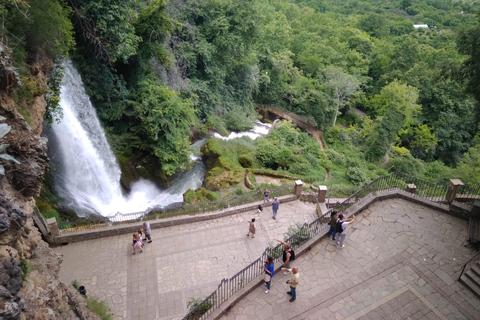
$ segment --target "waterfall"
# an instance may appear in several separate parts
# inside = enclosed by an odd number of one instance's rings
[[[152,207],[165,206],[177,202],[183,202],[183,193],[190,188],[195,189],[201,186],[206,169],[203,163],[197,159],[193,166],[192,170],[183,173],[174,179],[170,188],[166,190],[160,190],[153,183],[142,179],[133,184],[129,195],[124,195],[120,183],[121,172],[114,155],[108,143],[102,127],[97,117],[96,112],[85,90],[80,76],[69,60],[64,63],[64,76],[60,92],[60,105],[63,111],[61,122],[52,124],[53,139],[57,153],[52,159],[58,168],[56,176],[56,188],[59,195],[66,205],[73,208],[80,215],[93,211],[106,217],[118,213],[142,212]]]
[[[95,109],[86,93],[80,76],[69,60],[64,63],[64,76],[60,92],[60,105],[63,111],[63,117],[59,123],[53,123],[49,140],[49,150],[50,156],[55,165],[55,187],[63,204],[75,210],[80,217],[93,212],[106,216],[110,216],[120,213],[129,213],[142,212],[154,207],[164,207],[170,204],[183,202],[183,193],[190,189],[195,190],[201,186],[206,171],[206,167],[199,157],[191,155],[192,169],[178,174],[173,180],[169,188],[162,190],[155,186],[152,182],[142,179],[134,183],[129,194],[124,196],[120,183],[121,171],[114,155],[109,145],[102,127],[97,117]],[[228,139],[246,135],[253,139],[267,133],[270,126],[259,122],[250,132],[242,133],[232,133]],[[205,140],[195,142],[191,147],[198,152]]]

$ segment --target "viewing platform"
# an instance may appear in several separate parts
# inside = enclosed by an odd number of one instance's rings
[[[377,319],[389,319],[386,315],[424,319],[480,319],[480,300],[456,280],[463,263],[469,260],[476,251],[467,245],[468,231],[467,220],[455,209],[458,205],[443,203],[448,198],[438,199],[433,192],[431,199],[415,195],[424,191],[408,189],[404,191],[396,189],[370,192],[376,184],[372,183],[345,201],[338,200],[346,215],[356,214],[355,222],[349,227],[344,248],[338,248],[325,235],[328,230],[327,219],[319,215],[317,195],[282,195],[277,220],[272,219],[272,209],[268,204],[260,214],[256,213],[257,202],[190,217],[175,217],[170,219],[199,219],[186,223],[165,225],[152,230],[153,243],[145,243],[145,252],[132,256],[132,237],[130,233],[71,243],[54,249],[65,256],[59,276],[68,284],[75,279],[87,288],[90,294],[107,301],[115,314],[115,319],[183,319],[188,312],[187,305],[195,299],[209,303],[216,306],[201,319]],[[297,223],[308,235],[307,243],[295,246],[297,258],[294,264],[299,266],[301,278],[297,293],[297,301],[289,303],[286,293],[285,277],[280,271],[274,276],[270,293],[265,295],[260,273],[255,265],[247,266],[265,254],[264,249],[276,245],[276,239],[283,239],[289,227]],[[255,239],[246,236],[249,219],[256,217],[257,230]],[[229,285],[218,292],[224,282]],[[227,289],[233,291],[224,296]],[[380,179],[375,183],[385,183]]]

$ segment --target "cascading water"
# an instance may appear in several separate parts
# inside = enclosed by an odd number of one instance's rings
[[[190,156],[194,162],[191,170],[178,174],[167,190],[160,190],[152,183],[146,180],[140,180],[134,183],[129,194],[125,196],[120,185],[121,172],[98,119],[94,108],[84,89],[80,76],[70,61],[65,61],[64,66],[64,77],[62,83],[60,95],[60,104],[63,111],[63,117],[60,123],[52,124],[52,132],[50,149],[56,150],[51,157],[57,168],[56,177],[56,188],[59,195],[66,205],[73,208],[80,215],[95,212],[105,216],[110,216],[120,213],[129,213],[142,212],[153,207],[164,207],[173,203],[183,202],[183,193],[190,189],[196,189],[201,186],[206,170],[205,166],[199,157]],[[269,125],[258,123],[253,130],[247,133],[233,134],[229,139],[233,138],[239,135],[248,135],[253,139],[268,132]],[[206,140],[200,140],[193,144],[192,148],[199,149]]]
[[[183,201],[182,194],[190,188],[195,189],[201,186],[205,171],[205,167],[201,161],[195,163],[192,170],[172,182],[172,187],[167,190],[160,190],[151,182],[144,180],[140,180],[133,185],[129,195],[124,197],[120,184],[121,172],[108,143],[93,106],[84,89],[80,76],[69,60],[64,65],[64,75],[60,95],[60,104],[63,111],[63,117],[60,123],[55,123],[51,126],[59,155],[51,158],[57,163],[59,169],[56,186],[61,198],[68,202],[67,205],[76,209],[77,213],[96,212],[104,216],[108,216],[118,212],[125,213],[146,211],[149,207],[162,206]]]

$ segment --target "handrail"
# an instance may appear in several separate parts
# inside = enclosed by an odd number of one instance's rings
[[[192,319],[200,313],[202,318],[210,314],[229,298],[234,294],[263,273],[262,264],[268,255],[273,255],[275,263],[281,256],[274,257],[282,251],[280,244],[273,248],[266,248],[260,257],[229,279],[223,279],[216,290],[214,291],[194,308],[188,312],[182,320],[187,320]],[[359,201],[369,194],[373,194],[379,191],[386,191],[403,189],[406,183],[414,183],[418,185],[416,196],[418,196],[436,202],[445,202],[449,188],[446,186],[439,186],[404,174],[397,171],[389,175],[378,177],[371,182],[367,183],[349,197],[340,203],[335,204],[334,208],[341,206],[347,206],[353,201]],[[305,242],[329,228],[327,216],[328,218],[333,208],[310,223],[305,223],[299,231],[284,241],[291,245],[294,250]]]
[[[473,257],[462,266],[462,270],[460,275],[458,279],[459,281],[460,279],[463,274],[465,269],[468,264],[469,263],[477,256],[480,254],[480,251],[478,251]]]

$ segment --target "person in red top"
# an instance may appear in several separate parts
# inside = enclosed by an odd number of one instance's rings
[[[270,202],[268,196],[269,198],[269,190],[267,189],[265,189],[264,194],[264,203],[266,202]]]

